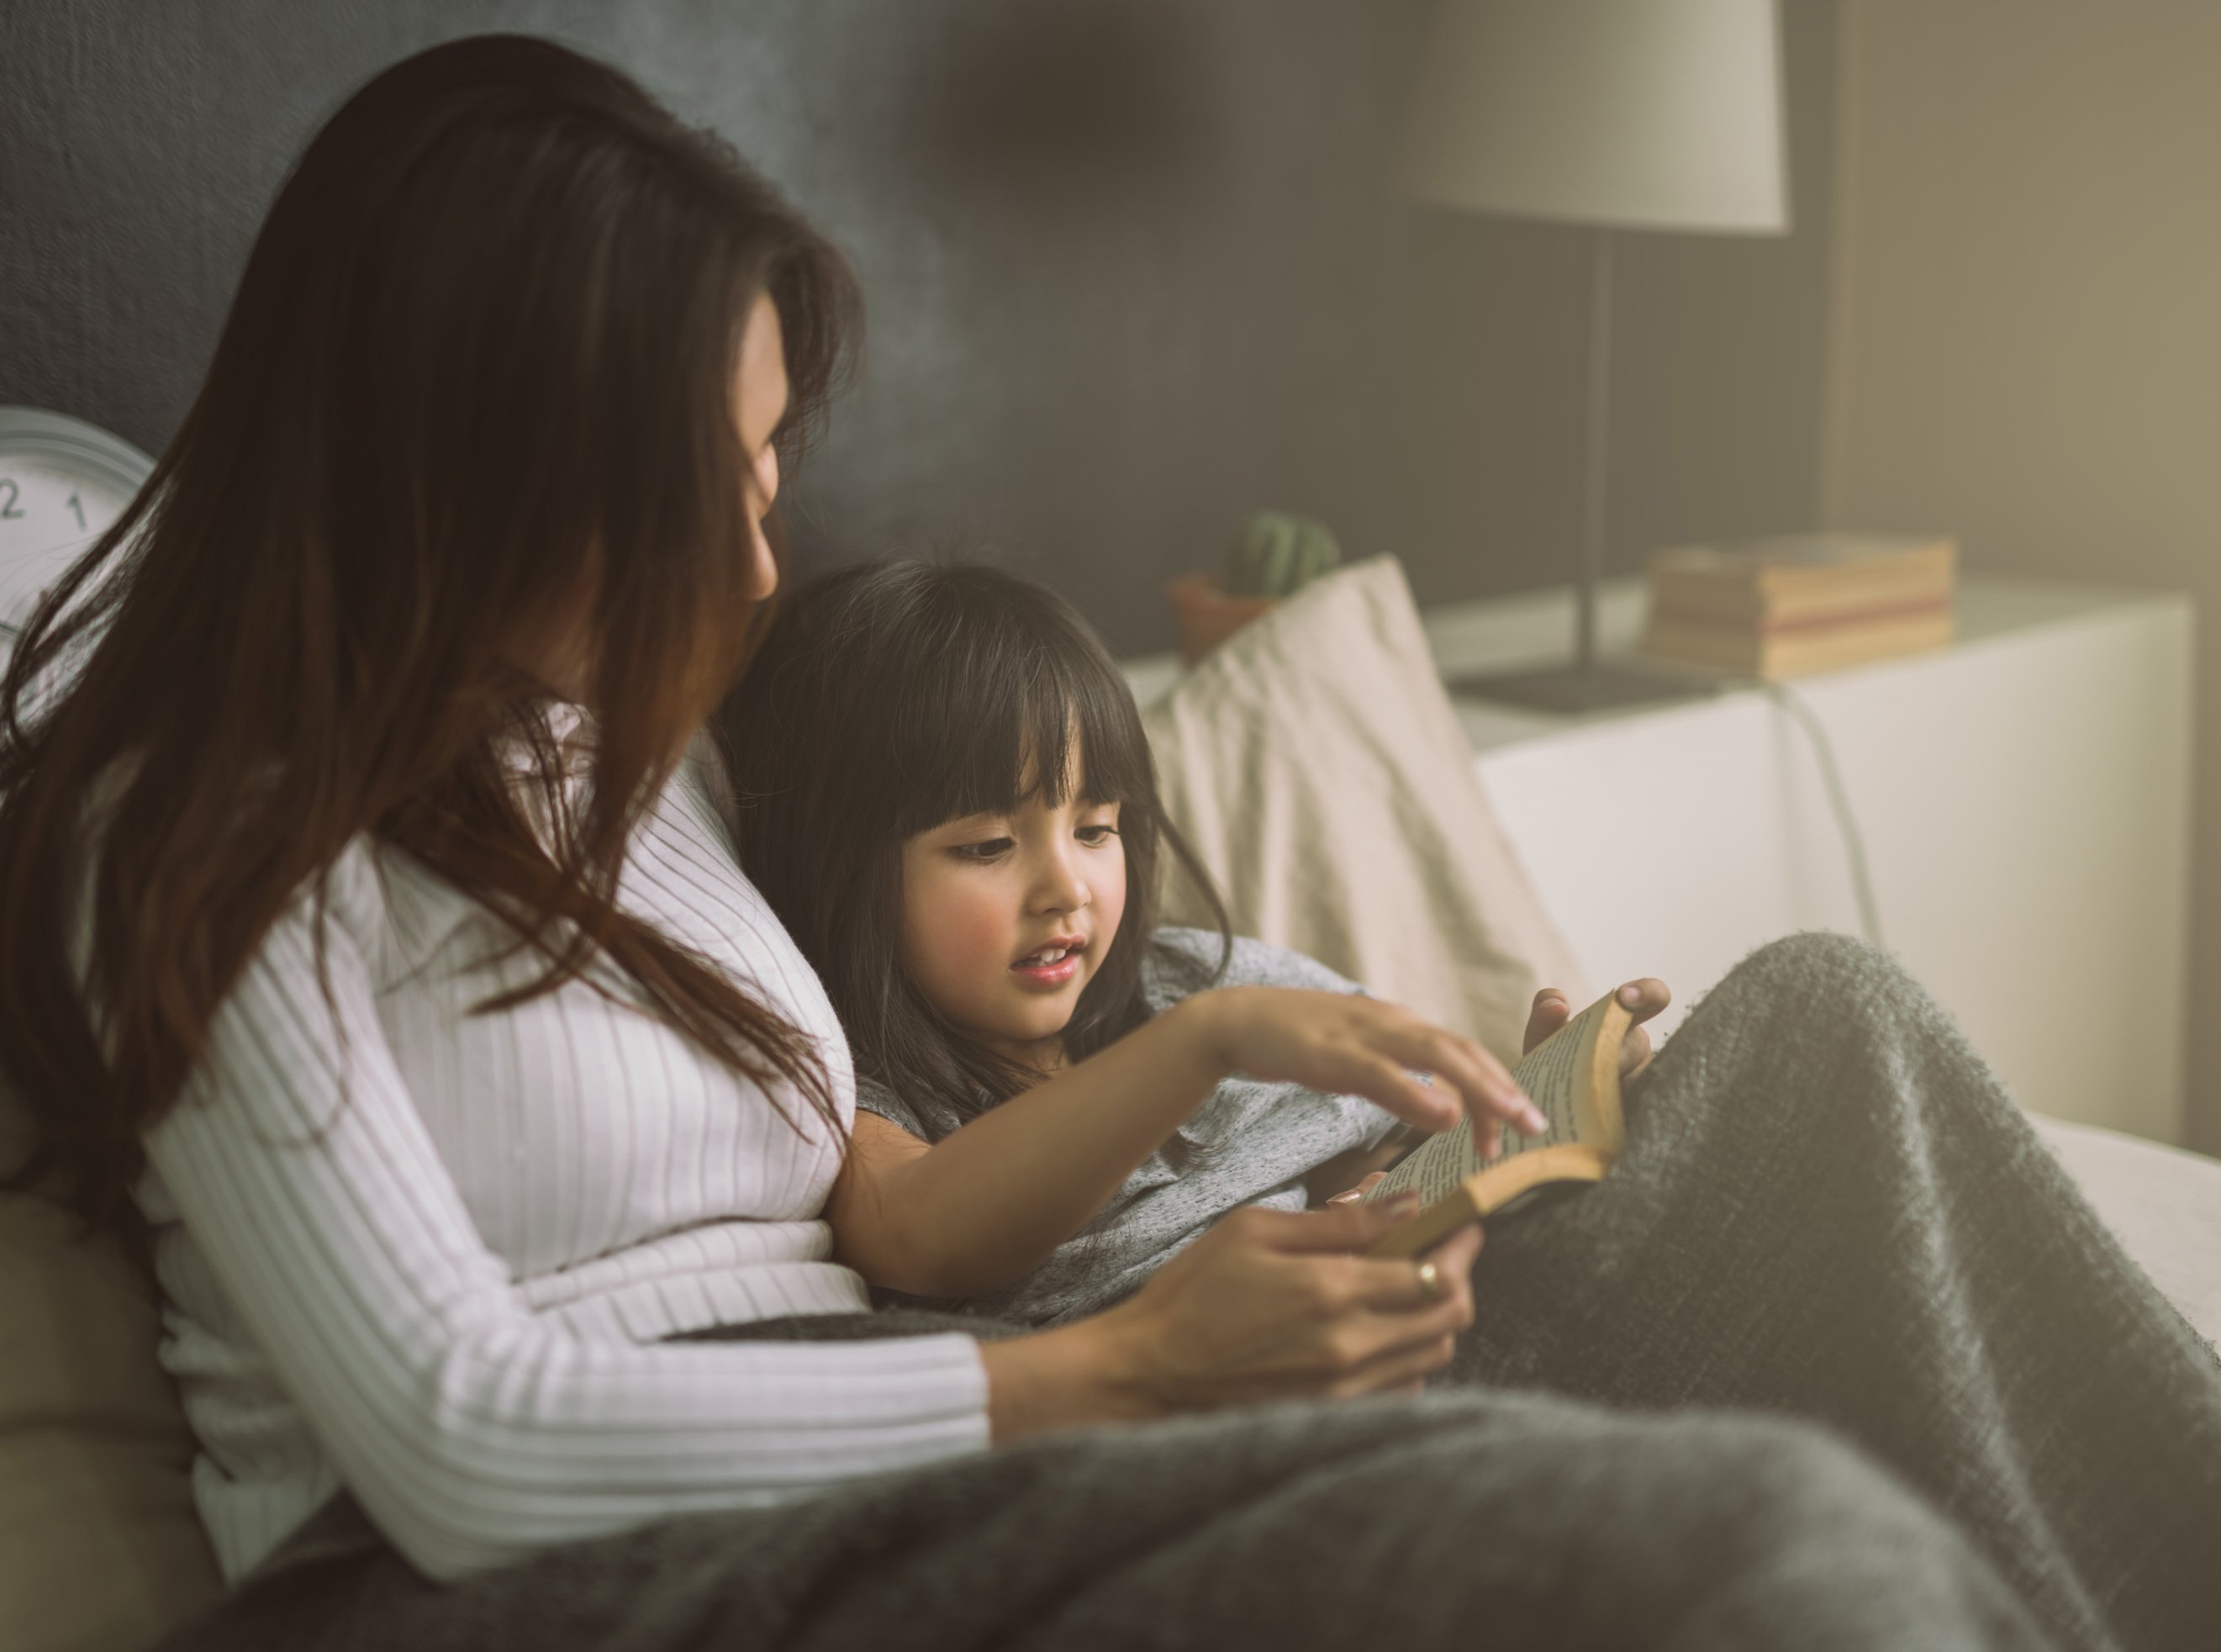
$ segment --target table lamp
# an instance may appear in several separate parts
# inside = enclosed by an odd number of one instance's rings
[[[1577,711],[1688,692],[1686,683],[1598,662],[1596,644],[1596,586],[1602,574],[1610,391],[1614,233],[1626,229],[1769,235],[1788,230],[1776,0],[1443,0],[1410,114],[1399,182],[1405,196],[1425,204],[1563,222],[1588,228],[1591,242],[1583,482],[1574,661],[1569,666],[1455,682],[1458,691],[1555,711]]]

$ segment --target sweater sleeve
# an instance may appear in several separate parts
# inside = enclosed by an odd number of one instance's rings
[[[1224,955],[1224,970],[1220,973],[1221,939],[1215,932],[1170,925],[1158,929],[1142,968],[1143,984],[1154,1007],[1161,1008],[1208,986],[1266,986],[1364,995],[1364,987],[1304,954],[1248,936],[1233,936]]]
[[[391,1541],[423,1573],[442,1581],[512,1561],[548,1545],[621,1530],[663,1515],[773,1503],[859,1478],[980,1450],[987,1442],[985,1376],[973,1338],[951,1336],[856,1342],[585,1344],[531,1311],[478,1232],[385,1045],[360,944],[343,921],[324,924],[330,1003],[320,988],[305,902],[274,928],[213,1023],[207,1052],[178,1104],[148,1135],[149,1160],[217,1278],[360,1502]]]
[[[882,1118],[923,1141],[933,1142],[939,1139],[917,1110],[886,1087],[867,1078],[859,1076],[855,1084],[855,1103],[858,1112],[872,1114]]]
[[[1143,966],[1143,982],[1154,1008],[1160,1010],[1206,985],[1256,986],[1367,995],[1361,986],[1306,954],[1249,937],[1234,936],[1222,957],[1221,938],[1213,932],[1184,927],[1163,927],[1154,931],[1154,944]],[[1345,1148],[1376,1146],[1402,1128],[1399,1120],[1370,1101],[1357,1096],[1329,1097],[1290,1085],[1272,1089],[1291,1104],[1329,1108],[1339,1116],[1341,1137],[1321,1142],[1320,1161]],[[1203,1111],[1178,1131],[1182,1138],[1200,1145],[1220,1139],[1244,1113],[1226,1114],[1226,1103],[1254,1103],[1255,1098],[1245,1086],[1223,1086]]]

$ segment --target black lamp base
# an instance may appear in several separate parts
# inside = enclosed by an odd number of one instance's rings
[[[1619,666],[1573,664],[1529,671],[1464,676],[1448,679],[1445,685],[1453,695],[1480,698],[1538,710],[1573,714],[1676,699],[1702,698],[1717,691],[1717,685],[1700,676],[1652,673]]]

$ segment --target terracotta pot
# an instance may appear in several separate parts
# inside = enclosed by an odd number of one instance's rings
[[[1271,610],[1277,598],[1228,595],[1216,576],[1192,574],[1169,580],[1164,588],[1174,616],[1180,658],[1190,666],[1197,662],[1240,628]]]

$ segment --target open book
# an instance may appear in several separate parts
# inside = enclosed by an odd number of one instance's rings
[[[1512,1068],[1514,1079],[1551,1123],[1548,1134],[1533,1137],[1504,1129],[1501,1155],[1491,1163],[1479,1158],[1470,1121],[1424,1142],[1366,1196],[1372,1202],[1415,1190],[1426,1201],[1421,1210],[1384,1236],[1367,1254],[1375,1257],[1415,1257],[1470,1222],[1506,1211],[1546,1186],[1600,1180],[1620,1153],[1624,1138],[1618,1069],[1621,1046],[1630,1023],[1630,1011],[1610,994],[1574,1017]]]

